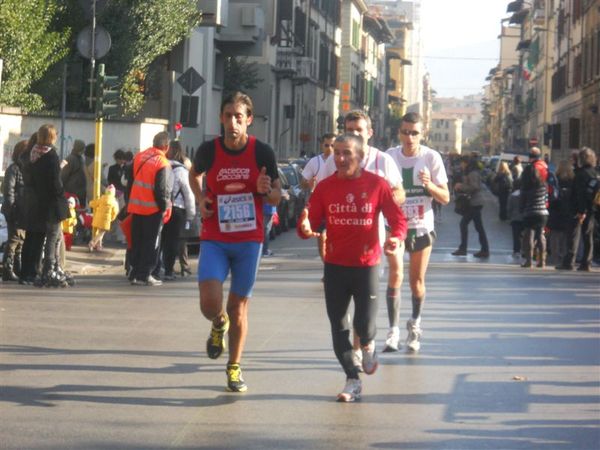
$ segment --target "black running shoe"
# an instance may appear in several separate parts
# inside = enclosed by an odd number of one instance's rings
[[[207,356],[211,359],[217,359],[222,353],[226,346],[225,343],[225,335],[228,331],[230,322],[228,316],[225,316],[225,321],[220,328],[215,328],[214,325],[211,327],[211,331],[209,337],[207,341],[207,348],[206,346]]]
[[[229,363],[226,368],[227,380],[227,390],[231,392],[247,392],[247,386],[245,382],[242,377],[242,373],[240,365],[237,363]]]

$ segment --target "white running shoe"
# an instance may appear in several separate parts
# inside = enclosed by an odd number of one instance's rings
[[[162,280],[155,278],[151,275],[149,275],[147,280],[145,281],[145,285],[148,286],[160,286],[163,284]]]
[[[383,351],[384,352],[397,352],[400,347],[399,339],[400,341],[400,332],[398,327],[391,327],[389,330]]]
[[[367,375],[371,375],[377,370],[378,366],[378,361],[377,354],[375,348],[375,342],[373,339],[368,345],[362,348],[362,366],[363,370]]]
[[[420,320],[415,321],[414,319],[409,319],[406,324],[408,335],[406,340],[406,344],[409,350],[414,352],[418,352],[420,348],[420,339],[422,334],[422,330],[420,326]]]
[[[363,361],[362,363],[363,357],[362,350],[360,349],[357,350],[355,349],[352,350],[353,354],[352,357],[354,365],[355,365],[359,372],[363,372]]]
[[[337,395],[337,402],[352,402],[360,399],[361,394],[362,390],[362,383],[360,379],[352,379],[348,378],[342,392]]]

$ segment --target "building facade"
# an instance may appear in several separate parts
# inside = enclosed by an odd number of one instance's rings
[[[443,154],[448,154],[453,153],[458,154],[462,154],[462,143],[463,139],[462,134],[463,120],[459,118],[448,116],[442,113],[433,112],[432,117],[431,127],[429,135],[428,145]]]
[[[571,153],[585,146],[593,148],[596,152],[600,151],[600,33],[600,0],[516,0],[507,4],[509,27],[519,38],[515,48],[518,53],[516,64],[503,69],[498,67],[489,78],[490,84],[487,88],[484,115],[488,129],[491,152],[509,151],[525,153],[530,146],[537,145],[555,161],[570,158]]]

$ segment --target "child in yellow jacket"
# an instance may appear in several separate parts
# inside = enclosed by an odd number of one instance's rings
[[[77,224],[76,211],[76,201],[74,197],[68,197],[69,212],[70,216],[62,221],[61,225],[64,239],[65,245],[66,250],[71,250],[73,239],[74,229]]]
[[[112,184],[106,187],[104,195],[90,202],[89,206],[93,209],[92,232],[92,238],[88,245],[89,251],[102,250],[102,240],[106,231],[110,230],[111,224],[116,218],[119,211],[119,207],[115,195],[115,188]]]

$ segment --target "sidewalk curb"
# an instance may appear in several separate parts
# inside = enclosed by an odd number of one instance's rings
[[[123,267],[125,252],[125,248],[116,248],[110,247],[98,252],[89,252],[86,246],[74,246],[70,251],[66,252],[66,269],[74,275],[85,275],[100,274]]]

